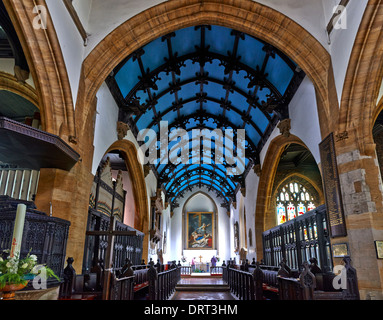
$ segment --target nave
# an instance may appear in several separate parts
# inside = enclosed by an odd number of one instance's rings
[[[381,0],[274,0],[149,0],[140,2],[129,0],[2,0],[0,7],[0,298],[22,300],[151,300],[188,299],[289,300],[383,300],[383,49],[383,8]],[[196,279],[201,280],[213,270],[216,274],[204,279],[219,281],[213,286],[204,283],[202,294]],[[40,282],[41,271],[49,271],[49,277]]]

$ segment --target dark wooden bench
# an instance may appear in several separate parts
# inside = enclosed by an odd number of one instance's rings
[[[67,260],[67,266],[64,270],[64,280],[60,287],[59,300],[90,300],[101,299],[102,295],[102,291],[100,286],[100,282],[102,279],[101,270],[99,274],[97,272],[81,275],[77,275],[75,270],[73,266],[74,259],[70,257]]]
[[[263,264],[259,263],[251,264],[253,265],[249,269],[253,274],[254,279],[257,288],[262,288],[262,295],[259,291],[259,299],[266,299],[264,298],[276,299],[278,298],[279,290],[279,286],[278,277],[282,277],[287,278],[297,275],[296,271],[290,269],[287,265],[285,261],[282,261],[278,267],[274,266],[267,266]]]
[[[111,273],[111,278],[109,290],[109,300],[133,300],[142,296],[145,298],[145,292],[142,293],[143,289],[147,289],[146,296],[150,299],[154,297],[154,299],[165,300],[170,294],[174,292],[175,286],[180,278],[180,268],[177,267],[174,261],[172,264],[162,265],[158,262],[155,266],[153,261],[150,261],[149,265],[141,264],[143,265],[133,266],[128,259],[122,268],[114,269]],[[103,295],[103,272],[102,263],[97,263],[97,267],[93,268],[91,273],[82,275],[77,275],[73,266],[74,259],[69,257],[67,261],[68,265],[64,270],[64,280],[60,288],[60,300],[87,300],[102,299]]]
[[[73,267],[74,258],[67,258],[67,266],[64,270],[64,282],[61,284],[59,298],[61,300],[97,300],[102,299],[104,269],[101,261],[97,261],[90,273],[77,275],[75,270]],[[134,293],[148,286],[147,273],[147,266],[145,265],[132,266],[128,259],[123,268],[113,269],[111,283],[111,294],[110,299],[115,300],[120,296],[122,299],[133,298],[127,291],[133,284],[132,291]]]
[[[333,288],[332,284],[327,283],[330,279],[334,279],[335,275],[324,277],[324,274],[320,272],[320,269],[316,269],[317,273],[315,275],[312,271],[314,271],[313,264],[310,266],[308,262],[304,262],[302,271],[298,278],[290,278],[278,277],[279,287],[279,299],[282,300],[358,300],[360,299],[358,287],[356,270],[351,265],[351,260],[348,256],[343,259],[344,265],[344,270],[347,284],[345,288],[337,290]]]

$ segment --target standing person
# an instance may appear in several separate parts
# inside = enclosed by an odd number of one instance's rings
[[[195,257],[193,257],[191,262],[192,272],[196,271],[195,270]]]
[[[211,265],[212,267],[216,267],[216,265],[217,259],[214,255],[211,260]]]

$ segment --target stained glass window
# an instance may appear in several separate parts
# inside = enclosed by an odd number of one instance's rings
[[[298,206],[298,215],[302,215],[306,213],[306,208],[305,206],[301,201]]]
[[[316,200],[307,188],[297,181],[291,181],[281,187],[276,194],[277,194],[276,205],[277,216],[277,220],[278,226],[282,224],[306,213],[316,208]]]
[[[286,210],[285,206],[281,203],[279,203],[277,208],[278,224],[282,224],[286,222]]]
[[[295,218],[296,218],[296,209],[293,203],[290,202],[287,207],[288,216],[289,220],[291,220]]]

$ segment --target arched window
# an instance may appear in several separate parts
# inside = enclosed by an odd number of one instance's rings
[[[276,194],[276,207],[277,221],[278,225],[282,224],[308,212],[316,208],[317,201],[312,193],[303,184],[298,181],[293,180],[285,184],[280,188]]]

